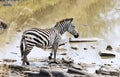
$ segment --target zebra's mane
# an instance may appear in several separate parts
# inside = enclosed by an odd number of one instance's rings
[[[72,22],[73,20],[73,18],[67,18],[65,19],[64,19],[56,23],[57,24],[53,27],[57,27],[59,23],[64,23],[62,22],[68,21]]]

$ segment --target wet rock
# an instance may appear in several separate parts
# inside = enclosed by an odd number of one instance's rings
[[[74,38],[69,38],[69,42],[71,43],[75,43],[84,42],[95,42],[101,40],[103,39],[95,38],[85,38],[81,39],[77,38],[78,39]]]
[[[53,76],[51,77],[68,77],[62,72],[57,71],[53,71],[51,72]]]
[[[38,74],[40,73],[38,72],[26,71],[22,72],[27,76],[25,77],[42,77]]]
[[[12,54],[18,55],[16,54],[18,53],[13,52],[9,52]]]
[[[83,68],[81,66],[76,64],[72,64],[71,67],[78,70],[82,70]]]
[[[78,77],[81,77],[82,74],[82,77],[94,77],[94,76],[86,72],[86,71],[74,69],[75,68],[69,68],[68,71],[68,73],[73,74],[75,74],[75,76],[74,77],[76,76],[77,77],[76,75],[77,73],[79,76]]]
[[[71,49],[78,50],[78,48],[76,47],[71,47]]]
[[[119,69],[115,69],[114,67],[103,65],[105,66],[102,66],[97,70],[96,71],[97,74],[107,75],[118,76],[119,74]]]
[[[111,64],[103,64],[106,66],[111,66]]]
[[[45,69],[49,69],[49,66],[42,66],[41,68]]]
[[[89,46],[93,49],[97,48],[94,46],[93,46]]]
[[[94,76],[90,76],[82,75],[74,75],[74,77],[92,77]]]
[[[84,48],[84,50],[87,50],[87,48]]]
[[[51,60],[47,63],[53,66],[57,66],[56,65],[61,63],[62,62],[58,61]]]
[[[55,71],[50,70],[52,71],[49,70],[51,69],[46,70],[44,69],[40,69],[40,72],[27,71],[24,71],[25,75],[27,75],[29,77],[67,77],[63,72]]]
[[[84,73],[83,71],[72,68],[69,68],[68,71],[68,73],[72,74],[76,74],[85,75],[85,71]]]
[[[40,71],[39,75],[42,77],[52,77],[51,73],[50,72],[46,70],[40,69]]]
[[[107,45],[106,50],[112,51],[112,49],[113,49],[111,45]]]
[[[4,62],[16,62],[18,60],[7,59],[3,59]]]
[[[96,65],[96,63],[94,61],[92,64]]]
[[[105,51],[100,51],[99,54],[101,56],[114,57],[116,56],[115,53],[108,50],[103,50]]]
[[[111,61],[111,63],[114,63],[114,61]]]
[[[25,66],[13,65],[8,65],[9,68],[17,71],[29,71],[30,69]]]
[[[67,55],[67,53],[63,52],[65,53],[61,53],[60,55]]]
[[[83,67],[92,67],[96,65],[97,64],[89,64],[80,62],[80,63],[77,64]]]
[[[75,63],[73,62],[75,61],[70,58],[62,58],[62,63],[69,65],[73,63]]]

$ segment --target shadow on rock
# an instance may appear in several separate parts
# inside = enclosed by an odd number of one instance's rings
[[[31,72],[25,72],[25,74],[29,77],[69,77],[67,76],[62,72],[56,71],[52,71],[41,69],[39,73]]]

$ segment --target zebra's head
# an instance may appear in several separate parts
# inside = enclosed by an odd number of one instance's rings
[[[80,37],[79,36],[78,32],[76,30],[74,25],[72,24],[73,18],[69,18],[71,19],[68,19],[68,30],[66,30],[76,38]]]
[[[79,35],[75,29],[75,26],[72,24],[73,18],[66,18],[68,19],[64,19],[56,23],[57,24],[53,27],[57,28],[57,29],[60,33],[61,35],[67,31],[71,34],[76,38],[80,36]]]

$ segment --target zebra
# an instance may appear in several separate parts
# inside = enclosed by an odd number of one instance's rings
[[[21,52],[22,62],[23,65],[27,64],[25,65],[29,65],[29,63],[27,57],[27,56],[33,48],[34,46],[45,49],[48,48],[52,48],[52,50],[50,54],[49,59],[52,59],[52,55],[54,52],[54,62],[56,62],[56,53],[59,46],[59,43],[61,39],[62,33],[63,35],[66,31],[73,35],[76,39],[77,37],[78,39],[79,35],[75,29],[75,26],[72,24],[73,18],[68,18],[64,19],[56,23],[54,27],[48,29],[44,29],[34,28],[24,31],[22,36],[20,48]]]

